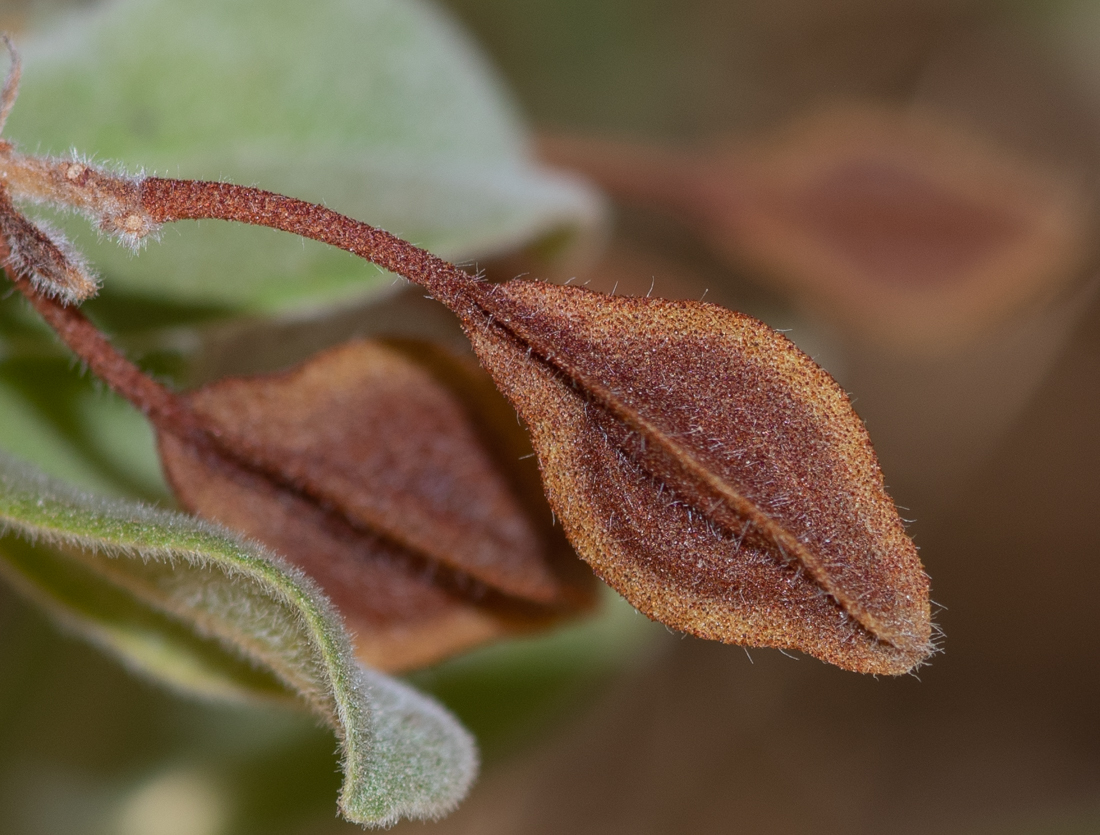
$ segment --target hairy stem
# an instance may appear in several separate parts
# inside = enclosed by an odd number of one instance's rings
[[[142,412],[156,427],[203,446],[209,446],[211,442],[210,432],[193,410],[181,397],[146,374],[118,351],[95,325],[74,306],[67,306],[35,289],[28,278],[8,267],[9,278],[65,344],[85,363],[93,373]]]
[[[186,398],[159,383],[139,368],[114,347],[103,333],[74,306],[68,306],[36,289],[27,276],[8,266],[7,270],[10,280],[74,354],[81,359],[96,376],[143,413],[158,430],[172,435],[190,444],[198,454],[227,459],[244,468],[293,487],[300,487],[260,448],[241,439],[226,443],[218,426],[213,425],[193,408]],[[0,262],[3,258],[5,248],[0,240]]]
[[[542,358],[554,355],[553,348],[537,331],[507,315],[501,308],[493,292],[495,285],[479,280],[446,261],[390,233],[315,204],[264,190],[232,184],[152,177],[142,180],[139,187],[140,210],[154,224],[193,219],[218,219],[268,227],[326,243],[358,256],[425,288],[435,298],[456,314],[465,326],[474,319],[487,319],[513,334]]]
[[[219,219],[269,227],[326,243],[352,253],[424,287],[438,300],[452,309],[470,296],[477,286],[477,280],[448,262],[387,232],[315,204],[259,189],[224,183],[157,178],[144,179],[140,186],[140,205],[156,223],[193,219]]]

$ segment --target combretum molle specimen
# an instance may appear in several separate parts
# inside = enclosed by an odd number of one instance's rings
[[[644,613],[678,630],[730,643],[800,650],[848,670],[889,674],[909,672],[933,651],[927,577],[889,497],[865,429],[836,382],[784,337],[755,319],[706,303],[618,297],[534,281],[485,282],[384,231],[297,199],[225,183],[120,176],[77,159],[29,158],[5,142],[0,148],[0,230],[8,250],[4,267],[44,317],[97,375],[143,410],[159,431],[163,464],[183,506],[206,516],[231,507],[232,524],[261,539],[277,507],[296,508],[275,545],[290,560],[308,567],[307,551],[325,537],[363,547],[368,574],[411,560],[420,582],[445,584],[449,595],[496,600],[500,618],[544,620],[556,611],[582,608],[588,598],[585,584],[537,545],[491,477],[472,479],[499,498],[481,533],[501,547],[473,550],[415,527],[416,488],[402,510],[385,511],[385,496],[359,500],[338,463],[353,444],[351,428],[326,446],[308,428],[326,419],[302,405],[324,399],[351,354],[340,354],[280,382],[282,400],[271,401],[276,382],[224,383],[184,396],[169,391],[127,363],[74,307],[97,289],[87,266],[57,234],[30,223],[11,201],[40,201],[82,211],[103,231],[134,247],[166,222],[215,218],[275,228],[340,247],[420,285],[457,315],[482,365],[518,412],[530,433],[548,499],[569,540],[596,573]],[[355,584],[354,561],[331,548],[334,565],[313,568],[329,595],[345,608],[357,605],[340,585]],[[282,448],[262,421],[299,409],[294,449]],[[439,651],[407,652],[392,647],[371,657],[396,668],[437,656]],[[402,374],[399,361],[365,348],[359,360]],[[429,442],[447,431],[425,421],[401,428]],[[2,94],[3,116],[14,103],[19,73],[17,61]],[[436,612],[426,603],[418,639],[429,643]],[[372,536],[382,543],[376,563],[363,542]],[[237,418],[251,408],[260,416],[253,422]]]

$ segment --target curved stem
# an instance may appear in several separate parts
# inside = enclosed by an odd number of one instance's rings
[[[209,431],[190,406],[177,394],[154,380],[121,354],[87,317],[74,306],[67,306],[35,289],[27,277],[8,267],[9,278],[65,344],[101,379],[113,390],[127,399],[157,427],[202,446],[209,446],[211,441]],[[1,242],[0,249],[6,249]]]
[[[477,287],[478,280],[442,259],[387,232],[315,204],[259,189],[224,183],[158,178],[152,177],[141,181],[140,200],[142,207],[156,223],[193,219],[219,219],[269,227],[326,243],[352,253],[424,287],[438,300],[453,309]]]

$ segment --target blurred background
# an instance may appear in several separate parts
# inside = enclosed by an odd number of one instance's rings
[[[480,833],[1100,833],[1100,603],[1100,316],[1097,200],[1100,195],[1100,7],[1091,2],[940,0],[680,0],[446,0],[509,84],[546,160],[602,185],[612,208],[604,237],[563,262],[533,246],[480,261],[494,279],[526,272],[618,293],[701,299],[748,312],[783,330],[842,382],[868,426],[890,488],[930,575],[944,650],[915,675],[892,680],[855,676],[805,658],[710,644],[670,633],[614,602],[602,620],[550,639],[491,649],[413,676],[463,717],[485,746],[485,772],[464,807],[442,823],[399,825],[397,832]],[[0,817],[12,832],[309,833],[353,831],[332,819],[338,779],[331,737],[300,717],[195,704],[160,692],[53,629],[5,591],[0,611]],[[199,376],[214,376],[271,337],[262,327],[217,343]],[[65,5],[7,1],[1,8],[13,27]],[[314,334],[332,323],[322,317],[295,328]],[[438,339],[453,339],[442,322],[425,327]]]

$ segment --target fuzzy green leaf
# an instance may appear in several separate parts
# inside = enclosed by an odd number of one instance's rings
[[[306,198],[388,229],[451,260],[482,258],[541,241],[567,239],[598,221],[599,204],[589,189],[534,164],[524,130],[502,85],[458,26],[437,8],[419,0],[241,0],[229,3],[218,0],[108,0],[84,14],[71,15],[23,45],[25,65],[21,98],[4,133],[29,151],[79,152],[170,176],[232,180]],[[388,286],[393,279],[340,252],[273,232],[211,224],[169,233],[137,261],[84,231],[77,243],[115,286],[159,298],[265,311],[329,302]]]
[[[400,682],[364,668],[354,662],[349,639],[332,607],[309,579],[260,548],[193,518],[129,502],[109,501],[82,494],[0,453],[0,532],[0,573],[71,628],[118,655],[135,668],[178,687],[208,696],[286,701],[294,693],[336,732],[344,753],[344,783],[339,806],[349,821],[386,826],[401,817],[428,818],[446,814],[464,795],[477,769],[472,739],[442,707]]]

